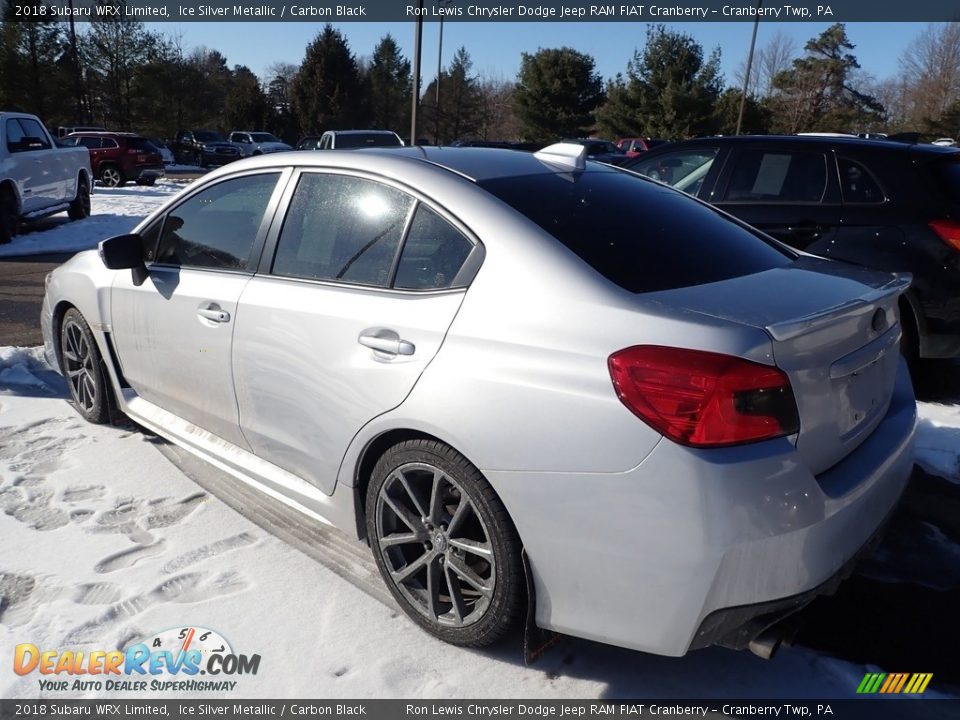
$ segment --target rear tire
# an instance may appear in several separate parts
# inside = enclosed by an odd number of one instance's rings
[[[489,645],[503,636],[518,620],[524,607],[525,589],[520,539],[503,505],[480,471],[458,452],[438,441],[410,440],[388,449],[374,467],[366,496],[367,535],[379,570],[392,595],[411,619],[435,637],[456,645],[479,647]]]
[[[9,243],[16,234],[19,227],[18,207],[16,199],[10,191],[5,189],[0,191],[0,244],[4,244]]]
[[[74,405],[83,418],[94,424],[103,424],[109,422],[115,406],[106,368],[92,332],[79,310],[71,308],[64,315],[60,329],[60,362],[63,374],[66,379]]]
[[[919,334],[915,317],[909,302],[902,300],[899,305],[900,319],[902,336],[900,343],[901,354],[911,367],[919,360]]]
[[[101,183],[107,187],[121,187],[126,183],[126,179],[121,169],[114,165],[104,165],[101,170]]]
[[[68,217],[75,221],[89,217],[91,213],[91,204],[90,191],[86,180],[82,179],[78,181],[77,196],[71,203],[68,210]]]

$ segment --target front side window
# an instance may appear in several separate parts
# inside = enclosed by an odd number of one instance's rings
[[[28,118],[20,118],[19,121],[24,133],[26,137],[33,138],[40,143],[38,145],[32,144],[30,149],[49,149],[51,146],[43,127],[38,121]]]
[[[334,281],[387,287],[394,261],[414,199],[403,192],[371,180],[331,174],[307,173],[300,178],[281,231],[272,270],[274,274],[290,277]]]
[[[473,243],[451,224],[426,205],[420,204],[417,209],[402,251],[394,285],[396,288],[422,290],[449,288],[473,247]]]
[[[89,149],[98,149],[102,147],[102,139],[99,137],[81,137],[78,141],[80,145]]]
[[[7,147],[10,152],[19,152],[28,148],[22,147],[22,141],[26,135],[18,120],[15,118],[6,120],[5,129]]]
[[[718,154],[718,148],[703,148],[699,149],[666,153],[653,158],[646,158],[628,166],[633,171],[693,195],[698,193]]]
[[[236,178],[219,183],[194,195],[168,213],[164,222],[157,254],[157,263],[191,267],[237,270],[245,270],[268,204],[280,174],[270,173]]]
[[[758,149],[747,149],[739,154],[723,200],[737,202],[788,203],[820,203],[825,195],[827,182],[827,164],[825,153],[804,151],[766,151]]]

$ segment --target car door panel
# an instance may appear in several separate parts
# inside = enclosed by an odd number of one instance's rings
[[[747,146],[734,149],[717,183],[717,191],[711,201],[720,208],[792,247],[807,250],[815,244],[828,244],[834,236],[840,223],[840,206],[834,154],[818,149],[801,149],[766,144],[757,147]]]
[[[368,421],[402,403],[438,349],[461,303],[464,290],[432,294],[402,293],[258,276],[243,290],[235,329],[233,371],[243,433],[255,454],[309,481],[328,494],[332,493],[340,462],[352,438]],[[382,346],[364,338],[381,338]],[[388,352],[391,341],[399,352]]]
[[[232,337],[239,297],[251,276],[187,268],[152,267],[145,281],[138,285],[133,280],[133,273],[117,272],[112,291],[112,313],[116,347],[125,378],[140,397],[241,447],[248,448],[240,432],[230,369]],[[213,309],[228,316],[221,322],[204,316],[202,311]]]

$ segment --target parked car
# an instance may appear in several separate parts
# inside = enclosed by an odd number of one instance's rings
[[[673,144],[627,162],[625,167],[702,198],[784,242],[806,252],[887,271],[912,272],[913,287],[900,299],[905,338],[904,350],[909,357],[946,358],[960,355],[960,150],[892,141],[820,136],[741,136],[703,139]]]
[[[651,149],[667,144],[670,141],[659,139],[636,137],[631,138],[620,138],[615,145],[629,157],[635,157]]]
[[[195,165],[203,168],[222,165],[240,159],[241,155],[239,147],[235,144],[228,141],[220,132],[208,130],[194,130],[190,131],[181,131],[177,133],[173,146],[174,155],[178,163]]]
[[[107,132],[84,132],[72,134],[61,140],[63,146],[83,146],[89,151],[92,170],[95,178],[108,187],[121,187],[130,179],[139,185],[153,185],[157,179],[164,176],[163,160],[159,149],[147,138],[131,133]]]
[[[66,210],[71,220],[82,219],[90,215],[90,195],[93,183],[89,157],[86,152],[73,148],[60,148],[36,115],[0,111],[0,124],[5,135],[0,146],[0,244],[9,242],[16,234],[22,221],[39,218]]]
[[[230,141],[238,146],[242,156],[247,157],[268,153],[288,151],[294,149],[270,133],[262,132],[233,131],[229,137]]]
[[[610,164],[619,165],[628,159],[626,153],[613,143],[609,141],[595,138],[582,138],[578,139],[568,139],[563,141],[566,143],[573,143],[581,145],[587,149],[587,157],[594,160]]]
[[[150,142],[157,148],[160,153],[162,161],[164,165],[171,165],[175,163],[175,158],[173,153],[166,141],[158,138],[150,138]]]
[[[403,147],[404,143],[395,132],[383,130],[338,130],[324,132],[315,143],[312,136],[303,139],[298,145],[298,149],[332,150],[337,149],[355,149],[377,147]]]
[[[369,542],[386,585],[409,617],[432,634],[454,644],[483,645],[503,635],[521,616],[528,600],[541,627],[669,656],[717,642],[742,647],[841,578],[896,505],[911,472],[916,403],[900,353],[897,301],[908,279],[799,254],[697,200],[604,164],[586,161],[583,147],[562,144],[532,154],[484,148],[412,148],[351,153],[294,153],[246,159],[206,175],[127,234],[78,255],[49,275],[41,320],[47,359],[66,376],[75,407],[86,420],[103,423],[116,411],[306,512]]]

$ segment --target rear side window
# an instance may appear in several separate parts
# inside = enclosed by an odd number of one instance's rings
[[[256,238],[268,204],[279,177],[279,172],[241,177],[219,183],[194,195],[169,212],[165,218],[157,255],[157,263],[191,267],[234,270],[246,270],[253,244]]]
[[[878,182],[871,172],[862,164],[853,160],[841,157],[838,161],[842,197],[845,203],[882,203],[885,199],[885,195]]]
[[[281,231],[272,270],[273,274],[298,278],[338,281],[364,285],[387,286],[405,226],[414,202],[413,198],[398,190],[368,179],[308,172],[300,178]]]
[[[645,158],[626,166],[634,171],[693,195],[697,195],[713,165],[718,152],[718,148],[701,148],[694,150],[681,150],[671,153],[662,154],[654,158]]]
[[[80,145],[89,149],[98,149],[102,147],[103,143],[101,137],[81,137],[78,141]]]
[[[556,173],[494,179],[481,182],[481,186],[539,225],[610,281],[633,293],[658,291],[715,282],[759,272],[789,264],[793,257],[703,204],[674,191],[621,171],[590,171],[573,175]]]
[[[449,288],[473,247],[473,243],[447,221],[430,208],[421,204],[417,209],[402,251],[394,285],[396,288],[421,290]]]
[[[951,202],[960,203],[960,153],[950,158],[935,162],[930,166],[931,172],[937,184],[943,193]]]
[[[823,153],[807,152],[766,151],[758,149],[748,149],[739,153],[724,197],[725,201],[739,201],[781,203],[821,203],[826,191],[827,179],[827,168],[826,157]]]

